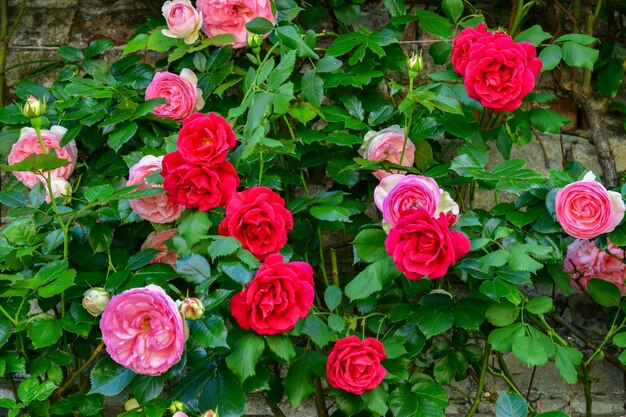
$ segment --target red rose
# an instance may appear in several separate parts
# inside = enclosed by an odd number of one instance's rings
[[[425,209],[420,208],[410,214],[403,216],[390,231],[385,241],[386,250],[393,258],[398,269],[405,274],[408,279],[417,280],[426,276],[430,279],[443,277],[447,271],[448,267],[455,264],[457,260],[469,253],[470,245],[469,239],[463,233],[449,230],[449,221],[445,214],[441,213],[438,218],[430,217]]]
[[[244,248],[248,250],[261,261],[270,255],[279,251],[287,243],[287,234],[293,227],[293,218],[291,212],[285,208],[285,202],[278,194],[266,187],[253,187],[233,195],[226,207],[226,215],[218,229],[220,235],[227,236],[232,236],[238,239]]]
[[[199,113],[195,113],[183,120],[182,127],[178,134],[177,144],[179,153],[184,161],[193,164],[210,164],[222,162],[226,159],[227,151],[233,148],[236,143],[236,137],[232,128],[224,118],[213,113],[206,115]]]
[[[493,109],[497,112],[513,111],[519,107],[523,99],[534,87],[536,76],[541,72],[542,62],[537,58],[535,46],[527,42],[514,42],[510,36],[500,31],[490,35],[484,35],[475,41],[469,49],[467,65],[464,74],[464,84],[469,97],[476,99],[485,107]]]
[[[455,72],[462,76],[465,76],[465,71],[468,61],[469,50],[476,40],[485,35],[491,36],[491,33],[487,33],[484,23],[480,23],[475,29],[470,27],[465,28],[454,40],[451,55],[451,61]]]
[[[166,155],[163,160],[161,173],[164,178],[163,187],[166,191],[171,202],[183,205],[188,208],[197,208],[202,211],[206,211],[219,205],[225,205],[229,198],[235,193],[239,183],[239,178],[232,164],[226,161],[214,165],[194,164],[185,163],[179,152],[173,152]]]
[[[379,385],[385,377],[387,370],[380,364],[386,357],[383,345],[379,340],[369,337],[361,341],[357,336],[350,336],[345,338],[337,340],[328,358],[326,367],[327,379],[332,387],[358,395]]]
[[[277,334],[286,332],[294,328],[298,319],[306,317],[314,300],[314,284],[312,267],[306,262],[284,262],[282,254],[273,254],[268,257],[258,270],[253,280],[247,284],[243,291],[233,296],[230,304],[232,314],[242,328],[247,330],[251,329],[260,334]]]

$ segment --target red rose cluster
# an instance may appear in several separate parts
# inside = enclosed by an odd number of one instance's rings
[[[460,232],[449,230],[449,226],[456,221],[456,215],[440,213],[438,217],[432,217],[424,208],[419,208],[402,217],[390,231],[385,243],[387,251],[393,258],[397,267],[408,279],[419,280],[426,276],[430,279],[440,278],[445,275],[449,267],[469,252],[470,242],[466,235]]]
[[[526,95],[534,88],[535,79],[540,72],[543,64],[537,57],[535,47],[529,42],[516,42],[507,34],[502,31],[492,32],[486,30],[485,26],[482,22],[475,28],[468,27],[464,29],[459,36],[455,38],[452,49],[451,60],[455,72],[464,77],[464,83],[468,96],[479,101],[483,106],[499,112],[513,111],[518,108]]]
[[[236,171],[231,163],[226,160],[228,150],[232,149],[236,143],[236,137],[232,128],[224,118],[213,113],[206,115],[199,113],[195,113],[183,120],[182,127],[179,132],[177,142],[178,150],[164,156],[161,173],[164,178],[163,187],[166,191],[171,202],[177,204],[181,204],[188,208],[197,208],[203,212],[218,206],[225,206],[228,201],[235,193],[240,181]]]

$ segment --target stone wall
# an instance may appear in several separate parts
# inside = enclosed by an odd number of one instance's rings
[[[56,52],[59,46],[67,44],[81,48],[94,39],[105,37],[121,50],[134,25],[143,23],[150,11],[146,4],[151,3],[157,10],[161,7],[158,0],[144,2],[137,0],[30,0],[10,45],[7,66],[8,85],[12,86],[20,80],[29,78],[44,83],[54,78],[54,70],[32,77],[32,73],[58,60]],[[527,146],[513,148],[512,157],[527,159],[529,167],[543,172],[561,168],[566,160],[577,160],[596,172],[600,172],[595,147],[581,136],[563,135],[542,135]],[[584,399],[582,385],[567,385],[551,364],[537,369],[530,397],[539,412],[558,409],[581,417],[584,413]],[[624,414],[626,400],[623,374],[605,362],[596,363],[590,372],[595,381],[592,387],[594,402],[594,415],[598,417],[615,417]],[[618,172],[626,170],[626,140],[619,118],[606,120],[617,165]],[[493,416],[493,404],[498,392],[508,389],[504,381],[488,379],[483,404],[476,415],[480,417]],[[364,14],[360,22],[372,26],[383,26],[388,15],[375,0],[363,5]],[[520,384],[520,388],[525,394],[533,371],[512,357],[507,357],[511,372]],[[585,326],[590,338],[603,332],[600,321],[591,320],[599,311],[576,308],[572,311],[585,311],[590,315],[574,317],[578,323]],[[464,416],[472,402],[450,389],[451,404],[446,412],[449,417]],[[261,417],[272,416],[271,412],[260,395],[251,395],[245,415]],[[315,417],[314,404],[309,400],[295,412],[286,402],[282,408],[288,416]],[[477,195],[479,205],[486,206],[493,203],[493,196],[490,192]],[[470,394],[476,389],[471,382],[466,382],[455,387]],[[5,381],[0,380],[0,397],[12,396]],[[10,16],[15,17],[21,0],[10,0]],[[121,408],[121,404],[110,403],[106,414],[115,415]],[[415,44],[425,48],[431,41],[425,38]],[[502,159],[495,150],[492,154],[493,164]],[[329,399],[329,406],[334,407]]]

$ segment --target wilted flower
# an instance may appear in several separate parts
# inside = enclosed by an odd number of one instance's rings
[[[184,318],[188,320],[198,320],[203,316],[205,309],[202,302],[198,298],[192,297],[183,300],[180,306],[180,311]]]
[[[104,310],[106,305],[110,299],[110,294],[103,288],[99,287],[95,287],[86,291],[83,298],[82,305],[92,316],[96,317],[100,315]]]

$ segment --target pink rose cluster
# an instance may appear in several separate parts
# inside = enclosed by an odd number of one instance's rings
[[[611,232],[620,224],[624,217],[625,206],[621,193],[607,190],[601,183],[597,182],[594,174],[589,170],[582,180],[571,183],[559,190],[555,197],[555,208],[557,220],[567,234],[580,239],[592,239],[602,234]]]
[[[577,239],[568,246],[563,268],[570,276],[570,280],[573,287],[579,290],[587,291],[587,286],[590,279],[600,279],[611,283],[617,286],[620,290],[622,294],[626,294],[626,286],[624,282],[626,278],[626,253],[616,245],[609,241],[607,244],[607,251],[601,250],[596,246],[595,241],[587,240]]]
[[[153,113],[158,116],[179,121],[189,116],[195,111],[199,111],[204,106],[204,102],[202,92],[197,86],[198,80],[196,74],[191,70],[184,68],[179,75],[168,72],[157,72],[148,86],[145,93],[145,99],[164,98],[168,102],[157,106],[153,109]]]
[[[170,223],[179,218],[184,209],[183,205],[171,202],[166,194],[158,194],[153,196],[130,200],[129,203],[132,209],[142,218],[151,222],[158,223]],[[129,169],[129,178],[127,182],[127,186],[140,184],[140,189],[151,188],[162,188],[162,184],[148,184],[147,177],[157,173],[162,169],[163,160],[163,156],[158,157],[147,155]]]
[[[364,158],[373,161],[387,161],[392,163],[409,167],[413,165],[415,156],[416,149],[413,143],[405,134],[404,128],[395,125],[377,132],[372,130],[366,134],[362,145],[358,152]],[[378,170],[373,173],[376,178],[381,179],[392,173],[382,170]]]
[[[8,157],[8,165],[14,165],[32,155],[40,155],[54,151],[57,158],[68,160],[68,165],[54,169],[45,174],[50,176],[51,185],[54,198],[69,194],[71,188],[67,181],[73,172],[76,164],[78,151],[74,140],[71,141],[66,145],[62,147],[61,143],[67,130],[66,128],[59,126],[53,126],[48,130],[40,130],[43,143],[46,149],[42,149],[42,147],[35,130],[31,128],[22,128],[19,139],[12,147]],[[41,183],[46,186],[46,178],[33,172],[25,171],[13,171],[14,176],[27,187],[32,189],[37,183]],[[49,191],[46,187],[46,202],[51,202]]]
[[[180,360],[183,352],[186,336],[185,323],[175,303],[165,292],[162,288],[155,285],[149,285],[142,288],[132,288],[112,297],[106,305],[100,321],[100,328],[107,351],[113,360],[139,374],[150,375],[159,375],[167,371]]]
[[[466,27],[454,41],[451,56],[451,61],[455,72],[464,77],[464,84],[469,97],[477,100],[485,107],[490,108],[497,112],[510,112],[518,108],[525,97],[534,87],[536,78],[541,71],[542,63],[537,57],[535,46],[527,42],[516,42],[507,34],[502,31],[493,32],[487,31],[485,26],[482,22],[476,28]]]

